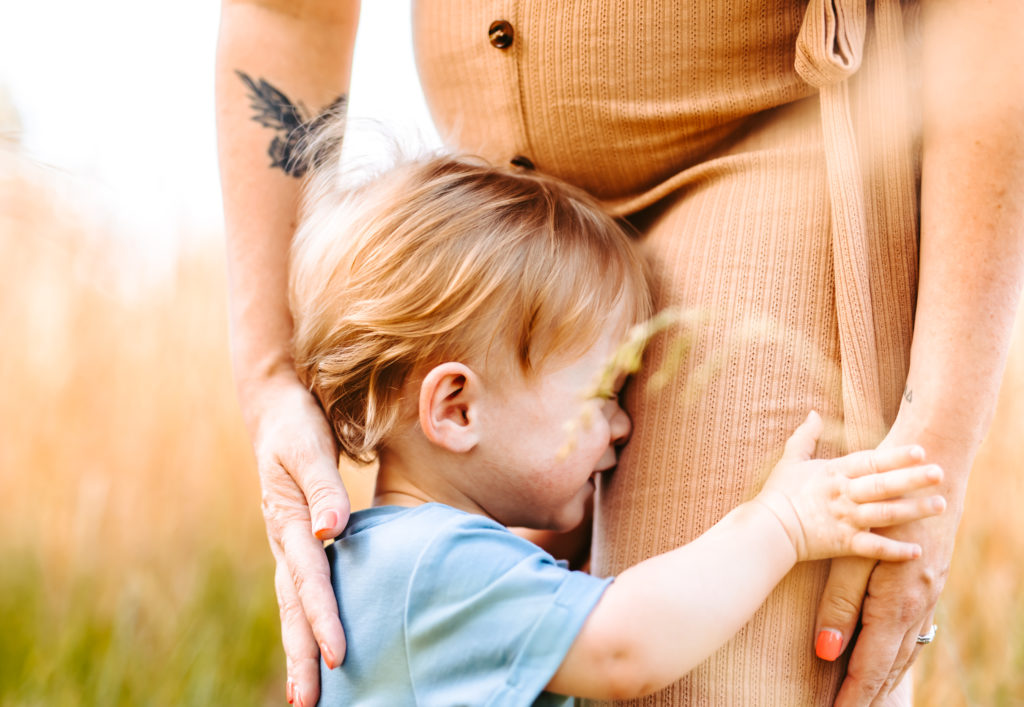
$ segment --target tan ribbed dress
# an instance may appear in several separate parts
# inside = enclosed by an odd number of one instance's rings
[[[656,340],[627,400],[636,428],[617,469],[599,490],[592,570],[606,576],[694,538],[758,489],[790,433],[812,407],[832,421],[833,438],[818,448],[822,456],[874,445],[895,416],[906,375],[916,282],[918,162],[912,15],[893,0],[778,2],[707,0],[418,0],[414,12],[415,41],[422,82],[437,125],[452,146],[504,163],[513,160],[566,179],[588,190],[637,227],[654,274],[658,305],[684,305],[692,315],[681,351],[670,336]],[[738,636],[676,685],[640,704],[830,705],[845,666],[818,661],[813,654],[813,623],[828,563],[798,565]],[[666,361],[674,366],[669,383],[655,390],[646,383]]]

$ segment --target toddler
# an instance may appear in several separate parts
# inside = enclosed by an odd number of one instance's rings
[[[571,570],[506,526],[566,531],[579,525],[602,474],[611,471],[631,426],[615,395],[627,371],[608,369],[629,329],[652,314],[643,267],[628,238],[586,193],[538,173],[489,167],[466,158],[438,157],[406,163],[358,187],[340,190],[323,181],[310,192],[292,251],[290,286],[296,368],[323,408],[343,453],[352,460],[380,462],[373,508],[354,513],[344,533],[326,550],[348,642],[345,664],[331,671],[321,664],[322,705],[571,705],[573,695],[611,700],[649,694],[677,680],[740,630],[795,562],[851,554],[892,561],[916,558],[920,548],[872,533],[870,528],[899,524],[943,511],[941,496],[905,495],[940,482],[941,469],[926,464],[920,447],[863,452],[832,460],[812,460],[822,422],[814,412],[797,428],[761,491],[693,542],[606,579]]]

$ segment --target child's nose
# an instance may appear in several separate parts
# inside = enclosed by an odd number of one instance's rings
[[[620,407],[617,400],[609,402],[615,407],[609,420],[609,426],[612,445],[618,445],[624,444],[628,439],[631,433],[632,427],[631,420],[624,410]]]

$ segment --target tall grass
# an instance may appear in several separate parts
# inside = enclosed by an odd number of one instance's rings
[[[281,703],[284,680],[270,561],[259,512],[259,495],[250,454],[233,395],[227,351],[223,266],[215,238],[199,252],[184,253],[176,266],[158,277],[137,273],[138,264],[113,251],[106,218],[83,203],[76,185],[0,153],[0,331],[4,340],[0,380],[0,635],[0,705],[185,705]]]
[[[59,180],[0,150],[0,331],[3,338],[0,388],[0,705],[150,705],[281,704],[284,672],[272,583],[272,565],[259,512],[258,485],[233,393],[228,362],[223,267],[217,237],[181,255],[170,275],[140,277],[132,260],[112,253],[109,224]],[[1018,508],[1024,485],[1018,462],[1024,430],[1024,349],[1014,348],[996,422],[976,466],[950,578],[940,606],[938,639],[920,653],[916,702],[921,705],[1024,705],[1024,595],[1018,588],[1024,575],[1024,522]],[[365,502],[366,477],[347,477]]]

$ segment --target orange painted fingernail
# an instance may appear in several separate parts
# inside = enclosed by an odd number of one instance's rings
[[[322,656],[328,668],[332,670],[337,667],[337,660],[335,655],[331,649],[327,644],[323,644],[320,648]]]
[[[331,533],[338,522],[338,517],[336,512],[332,511],[326,511],[319,516],[317,522],[314,533],[320,540],[326,540],[330,537],[320,537],[325,533]]]
[[[824,629],[819,632],[816,641],[815,650],[816,656],[824,660],[831,661],[835,660],[841,655],[843,638],[839,631],[832,629]]]
[[[294,700],[294,682],[290,677],[287,681],[286,695],[288,704],[292,704]]]

